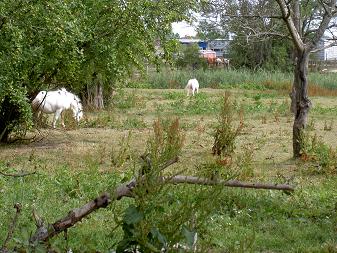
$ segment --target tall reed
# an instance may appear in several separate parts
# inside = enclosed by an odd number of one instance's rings
[[[196,70],[175,70],[164,68],[159,72],[153,71],[149,71],[147,75],[140,80],[131,80],[129,86],[131,87],[148,88],[171,89],[184,88],[188,80],[192,78],[198,78],[201,88],[241,88],[257,90],[275,90],[287,92],[289,91],[293,80],[293,73],[286,73],[275,71],[271,71],[261,70],[253,71],[245,69],[218,69]],[[316,72],[312,72],[308,77],[310,86],[313,86],[313,90],[312,95],[329,95],[331,90],[337,89],[336,78],[336,74],[330,73],[323,74]],[[315,87],[320,87],[321,92],[317,92],[318,89]]]

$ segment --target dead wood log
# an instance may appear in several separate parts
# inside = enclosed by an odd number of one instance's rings
[[[122,199],[124,197],[134,197],[134,190],[137,186],[137,179],[135,178],[124,184],[115,188],[113,197],[111,198],[109,194],[105,193],[81,207],[70,211],[67,216],[46,227],[44,224],[37,224],[37,229],[33,236],[31,237],[30,242],[34,244],[40,242],[45,241],[75,225],[78,222],[97,209],[106,207],[113,201]],[[177,175],[172,177],[162,177],[158,180],[165,183],[178,184],[183,183],[205,185],[221,185],[229,187],[251,188],[258,189],[269,189],[276,190],[295,191],[292,186],[280,184],[260,183],[249,183],[233,180],[229,181],[221,180],[211,180],[209,179],[190,176]],[[179,160],[175,158],[163,164],[160,170],[162,170]],[[139,180],[146,180],[146,175],[139,177]]]
[[[37,224],[37,230],[34,235],[30,239],[30,243],[34,244],[40,241],[45,241],[50,238],[64,231],[68,228],[73,226],[91,213],[96,210],[100,208],[104,208],[109,205],[110,201],[111,201],[109,193],[103,193],[102,195],[89,202],[83,206],[79,208],[74,209],[69,212],[67,216],[46,227],[45,225],[41,224]]]
[[[294,187],[284,184],[259,183],[255,183],[243,182],[236,180],[232,180],[228,181],[224,180],[214,180],[210,179],[191,176],[176,175],[178,176],[168,177],[164,177],[163,180],[168,183],[177,184],[185,183],[189,184],[208,185],[221,185],[229,187],[251,188],[256,189],[268,189],[275,190],[294,191]]]
[[[119,200],[123,197],[133,197],[133,190],[137,185],[137,180],[134,178],[127,183],[119,186],[115,189],[113,198],[112,200],[108,193],[105,193],[81,207],[73,210],[69,212],[67,216],[63,218],[48,226],[44,225],[41,218],[37,217],[36,213],[32,213],[36,222],[37,229],[33,236],[29,239],[32,244],[35,244],[41,241],[45,241],[75,225],[75,224],[94,211],[100,208],[104,208],[110,204],[113,200]],[[159,169],[161,171],[178,161],[178,157],[174,157],[173,159],[169,160],[162,165]],[[141,180],[145,180],[145,176],[141,176]]]

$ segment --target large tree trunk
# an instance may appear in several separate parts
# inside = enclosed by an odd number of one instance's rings
[[[88,84],[87,87],[87,99],[86,103],[89,105],[94,107],[94,108],[99,110],[104,108],[104,104],[103,87],[102,81],[99,75],[95,73],[94,73],[92,77],[92,84],[93,84],[90,88]]]
[[[94,101],[94,105],[96,109],[103,109],[104,107],[103,90],[103,84],[102,86],[101,82],[97,81],[95,86]]]
[[[308,72],[308,68],[309,52],[306,50],[302,51],[298,50],[296,52],[296,64],[294,72],[294,79],[291,96],[292,101],[291,104],[291,109],[294,114],[293,135],[293,154],[294,158],[299,158],[301,155],[303,130],[306,126],[308,113],[311,107],[311,102],[308,97],[308,82],[307,78]]]
[[[13,127],[9,128],[9,127],[15,120],[19,115],[17,107],[17,105],[13,104],[8,96],[5,96],[5,97],[0,105],[0,143],[7,143],[9,140],[9,136]]]

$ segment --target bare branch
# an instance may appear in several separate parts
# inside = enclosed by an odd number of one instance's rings
[[[124,197],[134,197],[134,190],[138,185],[136,177],[134,178],[127,183],[116,187],[113,198],[112,199],[108,193],[105,193],[81,207],[71,210],[67,216],[46,227],[43,223],[41,218],[39,217],[33,211],[33,215],[37,225],[37,229],[33,236],[31,237],[30,242],[34,244],[40,241],[45,241],[73,226],[94,211],[98,209],[107,207],[111,202],[122,199]],[[268,189],[277,190],[294,191],[293,187],[288,185],[276,184],[246,183],[234,180],[230,181],[220,180],[219,181],[189,176],[178,175],[171,177],[159,177],[158,182],[170,183],[174,184],[185,183],[203,185],[221,185],[229,187],[254,188],[255,189]],[[178,161],[178,157],[176,157],[166,162],[160,167],[159,172]],[[146,174],[138,178],[139,181],[146,180]]]
[[[298,30],[297,30],[293,20],[291,17],[290,12],[289,5],[285,2],[282,0],[276,0],[279,5],[284,20],[290,33],[294,43],[297,49],[301,51],[301,52],[304,51],[304,44],[301,38]]]
[[[267,19],[265,18],[274,19],[283,19],[283,16],[275,15],[236,15],[224,14],[221,16],[231,18],[254,18]]]
[[[34,235],[30,238],[30,242],[34,244],[40,241],[45,241],[54,236],[64,231],[68,228],[73,226],[91,213],[96,210],[100,208],[104,208],[109,205],[111,201],[109,193],[103,193],[102,195],[89,202],[83,206],[79,208],[74,209],[69,212],[67,216],[59,220],[47,227],[41,224],[37,229]]]
[[[245,26],[241,26],[242,28],[246,30],[249,30],[253,33],[248,36],[251,37],[263,37],[272,36],[284,38],[286,38],[290,37],[285,34],[271,31],[258,31],[252,28],[253,27]]]
[[[172,177],[169,178],[165,177],[162,179],[166,182],[174,184],[183,184],[181,183],[204,185],[221,185],[229,187],[251,188],[256,189],[268,189],[275,190],[294,191],[294,187],[293,187],[289,185],[282,184],[260,183],[255,183],[243,182],[236,180],[232,180],[228,181],[224,180],[212,180],[210,179],[191,176],[187,176],[180,175]]]
[[[312,50],[309,52],[314,53],[325,49],[335,46],[337,46],[337,41],[334,42],[328,45],[318,48]]]
[[[333,16],[332,16],[334,11],[335,13],[336,9],[335,4],[336,1],[334,0],[330,0],[326,5],[328,6],[326,7],[324,3],[323,5],[325,9],[325,12],[323,16],[323,18],[311,42],[308,46],[309,50],[311,50],[317,47],[319,41],[322,37],[325,31],[329,26],[331,20]]]
[[[11,177],[23,177],[31,175],[36,174],[36,171],[32,172],[25,172],[17,174],[7,173],[0,171],[0,175]]]

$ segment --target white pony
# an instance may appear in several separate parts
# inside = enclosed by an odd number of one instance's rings
[[[197,94],[199,90],[199,81],[198,83],[197,79],[190,79],[187,84],[185,88],[187,91],[187,96],[189,96],[191,90],[193,97],[196,91]]]
[[[54,91],[40,91],[32,102],[32,106],[35,111],[38,111],[38,116],[41,112],[49,114],[54,113],[54,117],[52,125],[54,129],[56,127],[56,123],[61,115],[61,123],[63,127],[65,127],[63,118],[61,114],[63,110],[70,109],[73,111],[73,116],[78,123],[83,116],[83,112],[81,103],[79,98],[75,95],[69,92],[64,88]]]

